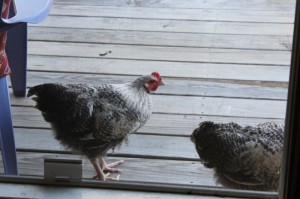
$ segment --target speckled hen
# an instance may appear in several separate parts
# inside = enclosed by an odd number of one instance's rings
[[[278,191],[279,183],[279,176],[283,146],[284,124],[279,122],[269,122],[260,124],[256,126],[247,126],[243,127],[235,123],[215,123],[208,121],[200,123],[198,129],[195,129],[191,136],[191,139],[194,143],[201,162],[208,168],[213,168],[217,182],[228,188],[236,188],[266,191]]]
[[[35,95],[32,100],[36,101],[36,108],[40,110],[45,120],[50,123],[57,139],[64,145],[73,150],[81,153],[87,156],[93,165],[97,174],[92,178],[103,180],[118,180],[118,178],[109,177],[110,172],[120,172],[113,167],[123,162],[122,160],[109,164],[105,162],[104,157],[109,149],[113,149],[124,141],[128,135],[135,132],[147,122],[152,112],[152,104],[148,93],[156,90],[159,86],[164,84],[158,71],[151,74],[137,78],[135,81],[123,84],[105,84],[98,86],[93,86],[82,84],[42,84],[31,88],[28,93],[28,97]]]

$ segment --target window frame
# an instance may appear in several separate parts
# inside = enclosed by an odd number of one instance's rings
[[[287,104],[285,125],[284,148],[282,162],[279,196],[280,199],[285,199],[300,198],[300,192],[299,188],[300,182],[300,140],[300,78],[300,68],[299,70],[300,62],[300,5],[299,1],[296,1],[296,5],[294,26],[294,30],[292,50],[291,62],[289,83],[288,92]]]

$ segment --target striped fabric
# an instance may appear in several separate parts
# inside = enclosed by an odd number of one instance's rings
[[[7,37],[7,31],[0,33],[0,78],[5,76],[11,74],[11,70],[9,66],[7,56],[5,50],[6,43]],[[7,18],[9,13],[9,9],[11,0],[3,0],[2,14],[2,18]]]

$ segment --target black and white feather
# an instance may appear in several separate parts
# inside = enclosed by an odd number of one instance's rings
[[[257,125],[258,126],[247,126],[243,127],[235,123],[215,123],[208,121],[200,123],[198,129],[195,129],[191,136],[191,139],[194,143],[201,162],[208,168],[212,168],[214,171],[216,180],[225,187],[267,191],[278,191],[281,161],[283,146],[284,127],[283,123],[277,122],[269,122]]]
[[[40,110],[45,120],[50,123],[54,131],[56,139],[60,141],[65,146],[75,151],[81,152],[89,158],[95,167],[96,159],[105,155],[109,149],[113,149],[122,143],[127,136],[135,132],[146,123],[150,117],[152,110],[152,104],[148,92],[150,88],[146,89],[145,85],[154,81],[161,85],[161,79],[152,75],[148,75],[138,78],[132,82],[124,84],[105,84],[97,87],[83,84],[44,84],[33,87],[28,91],[28,96],[36,95],[32,99],[36,101],[36,108]]]

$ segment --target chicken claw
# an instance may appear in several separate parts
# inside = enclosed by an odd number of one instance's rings
[[[120,175],[117,175],[117,177],[109,177],[110,173],[108,173],[101,175],[102,174],[98,174],[93,177],[94,180],[98,180],[107,181],[107,180],[114,181],[119,181],[120,177]]]
[[[100,159],[100,164],[103,172],[118,173],[122,171],[120,169],[112,168],[118,165],[123,163],[124,161],[125,160],[121,160],[111,163],[107,164],[104,159],[102,156]]]

